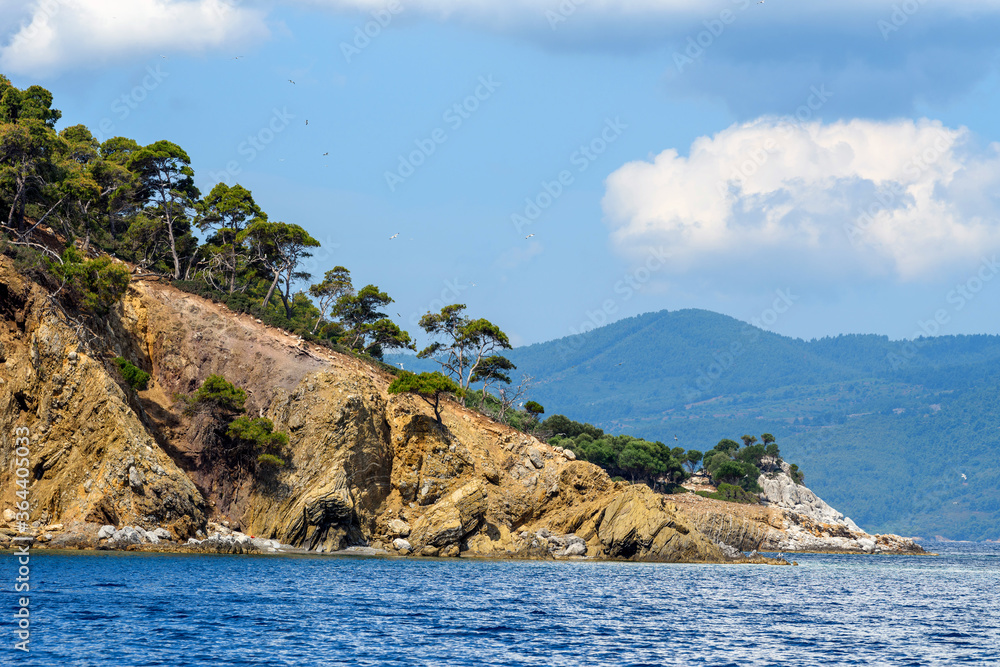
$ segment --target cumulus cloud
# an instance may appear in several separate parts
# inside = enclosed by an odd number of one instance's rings
[[[1000,252],[1000,145],[979,146],[966,128],[950,128],[931,120],[812,122],[766,117],[695,140],[686,156],[671,148],[651,160],[628,163],[609,176],[603,206],[614,244],[624,253],[637,256],[653,246],[668,245],[675,259],[670,269],[679,274],[702,274],[733,267],[749,280],[755,276],[794,275],[849,280],[888,275],[902,282],[929,279],[976,264],[985,254]]]
[[[118,59],[167,52],[198,52],[267,37],[268,32],[263,11],[238,5],[236,0],[37,0],[22,6],[16,21],[12,8],[7,7],[4,15],[10,28],[0,49],[0,69],[8,73],[36,76],[44,76],[80,66],[101,66]]]

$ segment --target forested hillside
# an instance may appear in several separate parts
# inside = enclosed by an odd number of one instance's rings
[[[611,431],[706,451],[731,434],[772,432],[785,455],[799,464],[811,489],[870,531],[955,539],[1000,539],[1000,336],[954,336],[895,342],[881,335],[851,335],[807,341],[778,336],[725,316],[698,310],[644,314],[584,334],[512,350],[507,355],[520,372],[534,377],[529,396],[544,405],[547,414],[561,414]]]

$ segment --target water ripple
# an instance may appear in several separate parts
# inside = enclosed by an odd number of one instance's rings
[[[1000,545],[957,545],[940,557],[876,557],[801,555],[797,568],[562,562],[408,561],[310,557],[213,557],[184,555],[99,553],[73,554],[33,553],[32,653],[15,661],[20,665],[171,665],[476,665],[497,666],[656,665],[765,667],[795,665],[1000,665],[1000,629],[995,612],[1000,581]],[[3,554],[0,571],[14,572],[14,559]]]

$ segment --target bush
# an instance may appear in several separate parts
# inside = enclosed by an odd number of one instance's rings
[[[151,377],[150,374],[137,367],[123,357],[116,357],[114,361],[117,365],[123,378],[132,389],[136,391],[142,391],[148,389],[148,383]]]
[[[114,262],[107,256],[88,261],[74,246],[68,246],[63,253],[61,264],[51,263],[51,272],[65,281],[68,292],[82,310],[98,316],[106,315],[128,288],[130,277],[127,268]]]
[[[708,498],[722,501],[743,504],[759,504],[759,498],[756,496],[735,485],[723,483],[719,485],[716,492],[712,493],[698,490],[697,495]]]
[[[208,377],[203,384],[194,394],[190,401],[192,407],[199,405],[205,405],[213,407],[223,412],[236,413],[242,412],[247,398],[246,391],[225,380],[222,376],[213,374]]]

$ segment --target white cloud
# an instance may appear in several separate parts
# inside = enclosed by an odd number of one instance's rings
[[[268,37],[264,11],[238,6],[237,0],[38,0],[22,8],[20,23],[8,22],[11,27],[0,50],[0,69],[8,73],[36,76],[43,76],[76,67],[97,67],[119,59],[168,52],[199,52]],[[14,16],[8,7],[3,16]]]
[[[695,140],[686,157],[671,148],[651,160],[628,163],[609,176],[603,205],[614,243],[624,253],[637,256],[651,246],[668,245],[674,257],[673,272],[696,274],[736,267],[743,276],[786,275],[855,279],[888,274],[904,282],[934,277],[975,264],[985,254],[1000,251],[1000,145],[977,147],[967,128],[951,129],[931,120],[812,122],[801,124],[775,118],[764,118]]]

